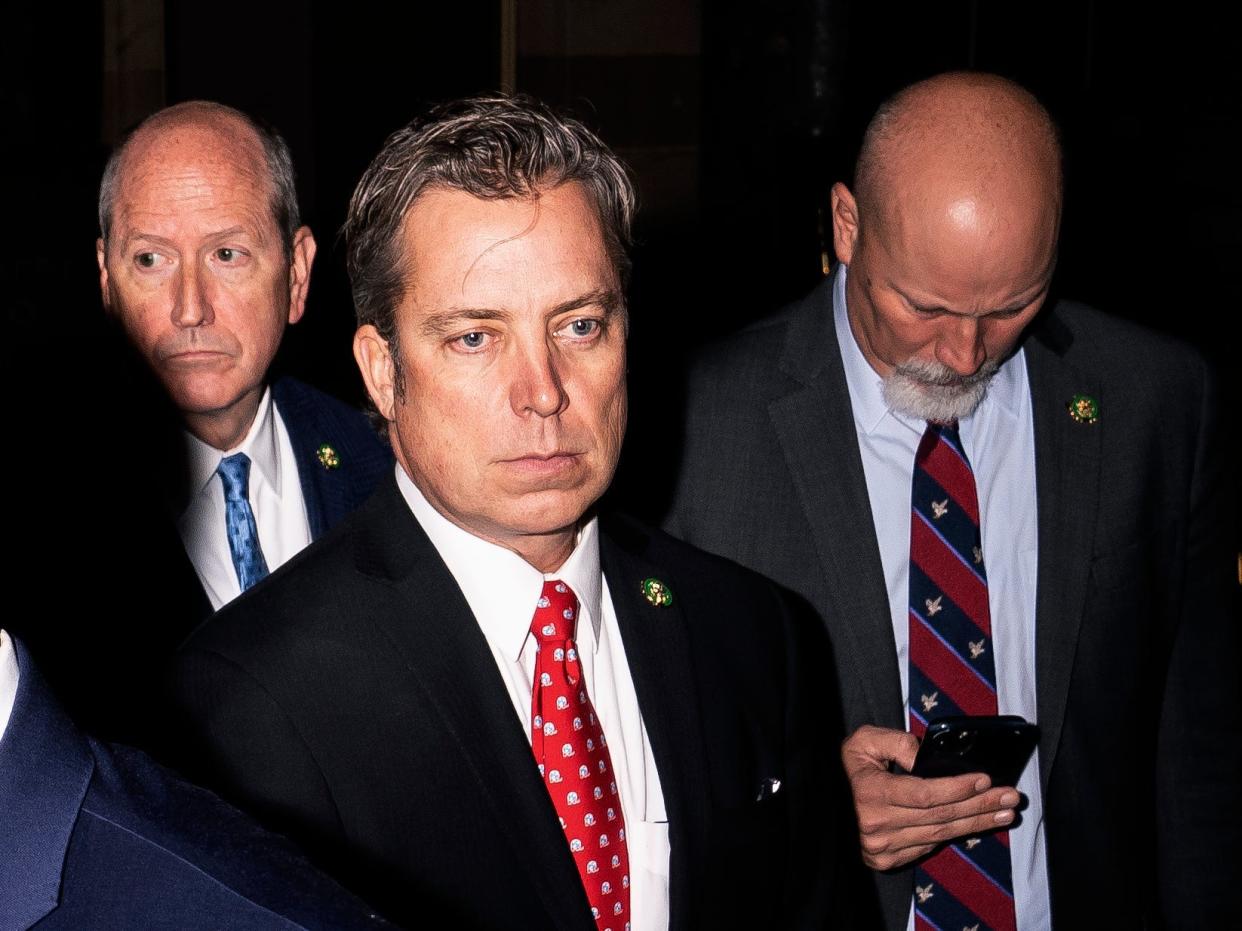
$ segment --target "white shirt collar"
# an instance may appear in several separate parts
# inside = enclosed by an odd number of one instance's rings
[[[500,645],[505,656],[517,663],[524,646],[545,579],[560,579],[572,589],[579,601],[579,618],[585,615],[591,623],[585,627],[579,622],[576,638],[582,648],[584,635],[594,650],[598,649],[601,618],[602,578],[599,557],[598,522],[594,517],[579,531],[574,551],[555,573],[542,573],[511,550],[477,537],[448,520],[433,507],[398,463],[395,468],[398,486],[408,506],[455,579],[488,641]]]
[[[854,336],[848,317],[846,292],[847,266],[842,263],[838,268],[833,292],[834,323],[842,357],[853,411],[858,428],[868,435],[874,434],[887,415],[921,436],[927,422],[891,410],[883,398],[882,379],[869,364]],[[985,406],[1001,410],[1012,419],[1017,419],[1025,372],[1024,361],[1013,363],[1024,352],[1020,349],[1002,364],[989,385],[987,393],[976,412],[962,422],[964,426],[976,419]]]
[[[241,443],[229,450],[222,452],[199,439],[187,431],[183,431],[186,444],[191,496],[199,494],[214,476],[221,460],[227,456],[240,452],[245,453],[251,461],[251,479],[265,481],[278,496],[281,492],[281,467],[270,387],[266,387],[264,391],[251,426]]]
[[[4,630],[0,628],[0,747],[2,747],[3,737],[10,719],[16,697],[19,677],[19,672],[14,645]]]

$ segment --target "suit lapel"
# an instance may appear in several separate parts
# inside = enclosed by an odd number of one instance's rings
[[[1082,516],[1096,514],[1099,491],[1102,426],[1076,422],[1068,413],[1067,404],[1075,394],[1085,394],[1102,401],[1099,384],[1089,373],[1079,371],[1062,358],[1073,338],[1053,310],[1025,344],[1034,418],[1038,511],[1038,557],[1036,611],[1036,669],[1038,722],[1041,728],[1040,749],[1041,784],[1045,791],[1059,742],[1084,605],[1093,546],[1094,524]]]
[[[344,471],[339,467],[334,470],[327,469],[318,461],[319,444],[327,442],[338,442],[335,437],[317,435],[325,431],[316,429],[316,407],[301,389],[301,385],[293,379],[285,378],[272,385],[273,400],[285,425],[292,446],[312,541],[317,539],[344,516]]]
[[[357,569],[372,583],[361,587],[356,614],[374,622],[403,659],[415,684],[458,747],[468,775],[496,825],[542,900],[554,928],[592,928],[588,903],[555,810],[533,760],[529,743],[517,718],[485,638],[456,583],[411,513],[391,476],[385,480],[365,512],[358,547]]]
[[[698,871],[707,827],[706,752],[692,670],[692,657],[685,618],[675,595],[672,605],[660,607],[648,602],[641,589],[643,579],[654,578],[669,582],[670,574],[639,556],[643,541],[634,538],[635,531],[610,525],[601,536],[601,563],[618,622],[642,718],[652,745],[669,822],[670,840],[670,928],[694,928],[692,905],[699,882]]]
[[[36,923],[59,905],[62,872],[70,842],[95,767],[88,746],[64,712],[55,704],[49,689],[23,647],[14,641],[19,670],[18,690],[0,754],[0,852],[0,899],[0,929],[24,929]]]
[[[770,403],[770,415],[808,524],[830,605],[824,618],[842,664],[850,661],[867,700],[870,722],[904,730],[899,672],[886,588],[840,350],[835,335],[832,298],[834,277],[824,281],[803,303],[790,326],[781,366],[800,386]]]

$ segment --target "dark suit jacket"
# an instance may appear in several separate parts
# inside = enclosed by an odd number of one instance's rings
[[[589,907],[562,831],[487,643],[452,577],[390,479],[343,525],[205,624],[179,652],[172,678],[175,699],[187,716],[183,736],[226,793],[301,841],[326,868],[399,921],[433,914],[448,927],[590,929]],[[829,820],[834,779],[824,756],[834,749],[830,682],[807,680],[804,665],[826,647],[817,625],[796,620],[771,584],[724,561],[627,522],[612,522],[601,533],[601,556],[659,773],[671,828],[671,927],[817,926],[832,877],[834,842],[853,833]],[[670,607],[651,606],[639,591],[645,578],[662,579],[675,593]],[[780,780],[779,792],[763,791],[770,779]]]
[[[1227,483],[1211,382],[1201,359],[1180,345],[1077,304],[1061,303],[1044,311],[1024,340],[1034,414],[1039,515],[1036,664],[1040,759],[1053,915],[1058,924],[1138,927],[1149,923],[1209,927],[1238,917],[1232,887],[1242,875],[1241,740],[1227,697],[1238,683],[1237,621],[1231,615]],[[905,727],[888,600],[833,318],[831,278],[805,299],[707,352],[689,380],[685,453],[668,529],[698,545],[758,570],[805,597],[816,608],[831,635],[848,731],[866,723]],[[911,893],[911,871],[877,876],[887,927],[904,929]],[[1079,424],[1067,414],[1067,401],[1080,392],[1100,402],[1099,423]]]
[[[389,928],[330,880],[313,870],[288,842],[267,833],[213,795],[177,779],[134,750],[102,744],[81,735],[56,702],[21,643],[14,639],[20,673],[14,710],[0,745],[0,931],[24,929],[214,929]]]
[[[5,625],[23,638],[76,721],[97,736],[143,746],[160,728],[155,684],[164,663],[186,636],[211,613],[211,606],[180,539],[167,500],[178,500],[183,450],[180,424],[165,421],[163,410],[123,409],[117,412],[131,418],[151,418],[152,422],[126,422],[117,429],[131,431],[117,449],[79,450],[81,470],[68,481],[89,490],[88,499],[66,498],[64,487],[39,487],[36,492],[45,498],[35,523],[26,522],[18,579],[33,586],[46,610],[19,613]],[[312,536],[317,539],[366,499],[392,464],[391,451],[358,410],[288,377],[272,385],[273,399],[289,431]],[[330,445],[340,461],[336,468],[325,468],[317,454],[322,444]],[[160,482],[173,487],[161,495]]]

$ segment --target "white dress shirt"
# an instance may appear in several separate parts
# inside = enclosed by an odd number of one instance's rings
[[[959,422],[959,434],[975,475],[980,508],[982,543],[987,574],[999,713],[1019,715],[1036,724],[1035,627],[1037,548],[1037,507],[1033,416],[1024,353],[1021,349],[1000,367],[977,411]],[[848,321],[846,303],[846,266],[839,268],[834,289],[834,322],[843,361],[890,605],[903,700],[908,702],[908,586],[911,516],[911,490],[915,455],[927,423],[891,411],[883,399],[881,378],[870,366],[854,338]],[[1019,930],[1049,928],[1050,914],[1037,750],[1015,787],[1030,801],[1019,826],[1010,830],[1015,909]],[[912,905],[908,927],[914,928]]]
[[[532,685],[535,661],[535,641],[529,630],[545,580],[558,579],[568,584],[579,600],[579,618],[575,637],[588,694],[607,740],[613,770],[617,775],[629,853],[632,931],[664,931],[668,925],[669,846],[667,817],[657,768],[640,711],[615,612],[599,562],[598,520],[593,519],[580,531],[574,551],[556,572],[543,574],[512,551],[472,535],[436,512],[399,464],[395,466],[398,485],[411,510],[457,582],[488,643],[522,730],[530,742]]]
[[[3,737],[10,719],[16,696],[19,677],[19,672],[13,643],[4,630],[0,628],[0,751],[3,751]]]
[[[190,502],[177,523],[187,553],[215,611],[242,593],[229,548],[225,518],[226,510],[222,480],[216,471],[222,459],[241,451],[251,460],[247,495],[255,518],[260,544],[269,572],[274,570],[312,542],[295,456],[288,432],[267,388],[264,392],[254,420],[245,438],[238,446],[223,453],[186,432],[185,436],[191,493]]]

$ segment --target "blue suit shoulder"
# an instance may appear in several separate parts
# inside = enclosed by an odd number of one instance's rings
[[[136,750],[88,741],[96,765],[66,857],[61,906],[45,920],[46,928],[110,926],[113,919],[134,927],[165,926],[183,928],[380,928],[389,926],[312,867],[289,842],[260,828],[256,823],[209,792],[183,781]]]
[[[84,736],[60,707],[23,646],[14,639],[19,676],[13,711],[0,746],[0,849],[0,931],[99,928],[270,929],[377,928],[389,926],[309,864],[290,843],[261,829],[251,820],[210,793],[184,781],[137,750],[109,745]]]

